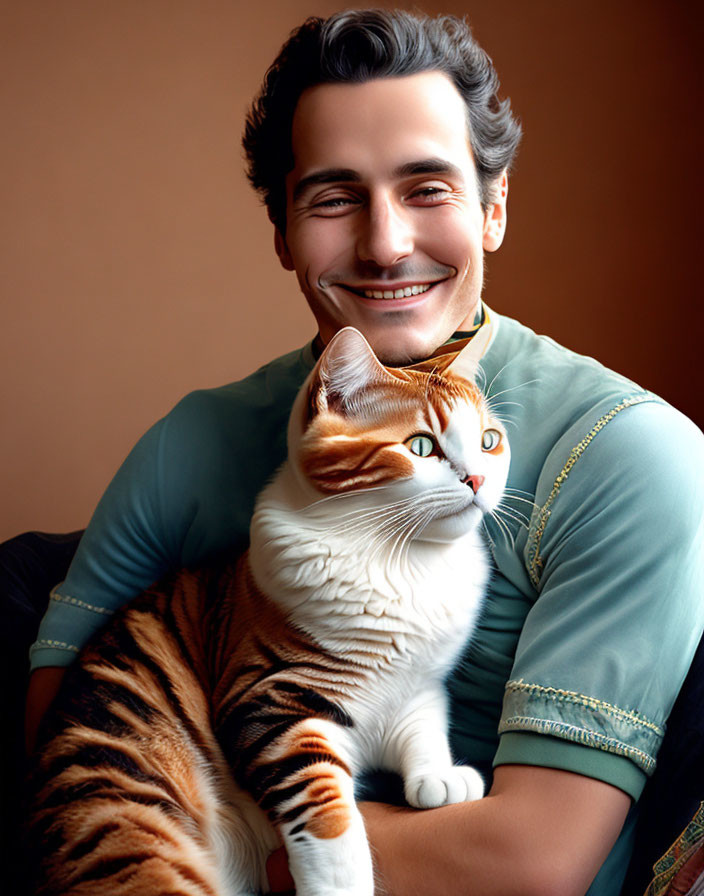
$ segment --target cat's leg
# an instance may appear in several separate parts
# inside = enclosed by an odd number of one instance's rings
[[[482,798],[485,785],[480,774],[472,767],[453,764],[447,736],[448,728],[446,698],[442,690],[433,688],[417,694],[403,709],[394,721],[385,740],[384,765],[399,772],[403,776],[405,797],[409,804],[418,808],[431,808]]]
[[[314,718],[297,722],[264,750],[251,772],[251,780],[259,802],[279,831],[287,850],[290,870],[295,882],[297,896],[372,896],[374,889],[371,855],[361,815],[355,804],[348,751],[345,746],[346,734],[341,727],[329,721]]]

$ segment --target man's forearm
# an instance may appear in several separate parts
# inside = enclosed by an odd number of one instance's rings
[[[377,896],[446,896],[479,894],[483,896],[583,896],[619,834],[631,803],[627,794],[601,782],[568,772],[524,766],[506,766],[497,768],[494,787],[486,799],[432,810],[416,810],[371,803],[361,804],[368,835],[372,845],[378,877]]]
[[[25,745],[27,753],[33,752],[35,745],[39,726],[50,705],[58,692],[62,680],[66,671],[66,667],[40,667],[33,672],[30,678],[28,689],[25,716]]]

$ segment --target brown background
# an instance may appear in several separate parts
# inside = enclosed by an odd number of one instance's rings
[[[277,267],[269,224],[242,175],[239,137],[247,104],[286,34],[308,14],[328,14],[341,6],[332,2],[199,0],[16,0],[1,4],[0,63],[0,165],[2,312],[0,332],[2,437],[0,441],[0,539],[29,528],[59,531],[83,526],[112,474],[141,433],[190,389],[229,382],[313,335],[313,322],[292,276]],[[478,38],[493,58],[526,132],[511,188],[508,242],[489,262],[488,303],[577,350],[591,354],[663,395],[703,425],[700,267],[702,251],[699,198],[702,145],[696,122],[698,72],[695,3],[649,0],[574,3],[561,0],[451,0],[423,4],[424,11],[468,14]]]

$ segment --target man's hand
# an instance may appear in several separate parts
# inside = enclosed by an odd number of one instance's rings
[[[65,667],[42,667],[35,670],[30,677],[27,696],[25,716],[25,746],[28,754],[33,752],[36,742],[37,732],[42,719],[57,693],[66,670]]]
[[[284,894],[295,893],[295,884],[288,868],[288,863],[286,850],[284,846],[280,846],[279,848],[269,855],[266,865],[266,871],[271,893],[280,894]]]

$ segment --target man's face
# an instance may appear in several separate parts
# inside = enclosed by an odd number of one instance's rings
[[[283,265],[294,270],[326,343],[343,325],[358,327],[384,362],[400,365],[427,356],[457,329],[471,328],[481,295],[484,250],[496,250],[504,237],[506,185],[505,176],[498,185],[498,201],[482,213],[474,164],[469,143],[464,102],[449,77],[437,71],[396,78],[377,79],[361,84],[326,84],[307,89],[295,109],[292,131],[294,167],[287,177],[287,227],[285,237],[276,232],[276,248]]]

